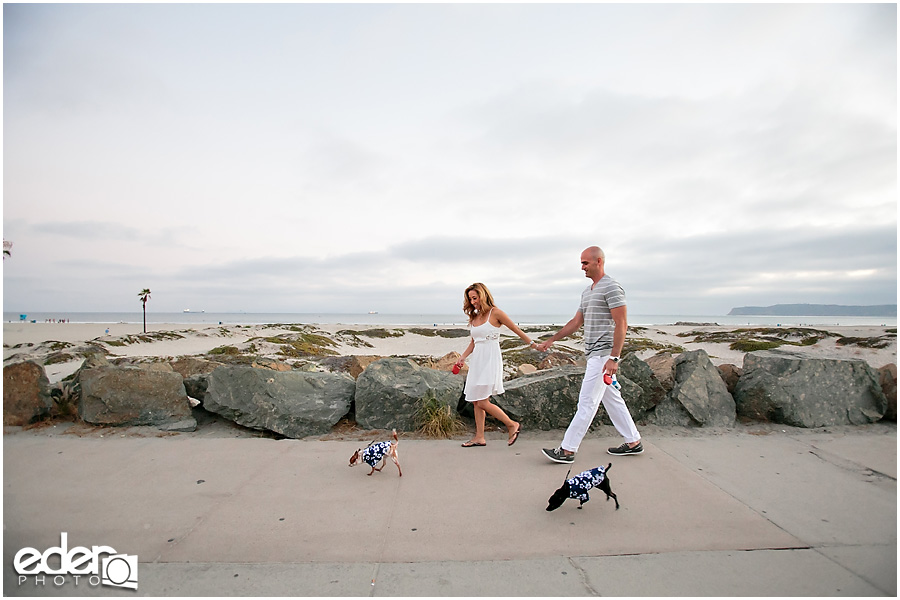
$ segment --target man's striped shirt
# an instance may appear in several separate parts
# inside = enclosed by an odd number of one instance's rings
[[[585,353],[588,358],[592,356],[609,356],[613,347],[613,342],[615,323],[612,318],[610,309],[626,305],[625,293],[620,284],[606,274],[593,287],[589,286],[582,294],[579,310],[584,316],[584,331]]]

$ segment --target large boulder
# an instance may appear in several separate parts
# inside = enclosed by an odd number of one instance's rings
[[[675,356],[670,352],[660,352],[654,356],[647,358],[645,361],[651,369],[663,388],[667,393],[673,390],[675,383]]]
[[[411,431],[417,428],[416,415],[424,399],[432,398],[454,410],[465,385],[463,376],[420,366],[407,358],[385,358],[373,362],[358,376],[356,384],[355,407],[356,422],[363,427],[377,429],[397,429],[403,431]]]
[[[735,365],[725,363],[727,364],[722,364],[717,367],[729,393],[733,395],[738,381],[743,372],[741,368]]]
[[[584,375],[584,368],[573,366],[560,366],[525,375],[504,383],[505,393],[494,398],[495,402],[513,419],[520,422],[524,429],[533,429],[550,430],[567,428],[575,412]],[[602,416],[598,416],[594,421],[594,425],[600,425]]]
[[[882,419],[895,422],[897,421],[897,365],[892,363],[882,367],[878,370],[879,378],[882,388],[887,400],[887,409]]]
[[[809,428],[837,425],[850,425],[870,423],[881,419],[887,409],[887,400],[881,386],[877,372],[864,361],[803,358],[769,351],[757,351],[745,355],[743,366],[744,372],[736,387],[735,396],[738,413],[744,417]]]
[[[40,419],[48,414],[52,406],[49,380],[42,365],[30,361],[25,361],[3,366],[3,425],[22,426]]]
[[[158,426],[166,429],[193,430],[196,425],[180,374],[173,371],[156,371],[127,366],[97,366],[79,369],[76,376],[77,385],[80,389],[79,414],[84,421],[94,424],[120,426],[149,425]]]
[[[672,425],[690,427],[729,427],[734,425],[736,418],[735,401],[727,389],[718,369],[714,366],[705,350],[700,349],[683,353],[674,359],[674,387],[663,402],[658,405],[650,422],[656,425],[668,426]]]
[[[327,433],[339,420],[349,412],[354,392],[354,380],[350,375],[319,372],[292,371],[282,372],[243,366],[221,366],[208,375],[206,391],[202,401],[204,408],[246,427],[272,431],[291,438],[296,438]]]
[[[564,429],[568,427],[576,411],[585,371],[585,367],[569,365],[551,368],[524,375],[504,383],[505,393],[494,398],[495,402],[515,420],[521,422],[524,428],[545,430]],[[641,386],[621,374],[617,378],[622,387],[621,393],[636,421],[644,417],[648,406],[654,406],[651,394],[645,393]],[[603,424],[612,425],[602,403],[590,427],[592,429]]]
[[[636,421],[644,418],[648,412],[652,411],[666,396],[666,391],[648,363],[640,359],[635,352],[628,354],[620,361],[617,378],[623,385],[622,392],[632,416]],[[642,392],[639,396],[628,391],[623,382],[623,378],[637,385]]]

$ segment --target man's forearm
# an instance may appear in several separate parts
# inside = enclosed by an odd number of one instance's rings
[[[555,334],[550,338],[549,342],[555,342],[568,336],[577,331],[580,326],[580,324],[577,319],[573,318]]]

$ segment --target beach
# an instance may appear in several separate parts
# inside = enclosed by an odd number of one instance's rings
[[[141,358],[161,360],[190,356],[201,356],[223,346],[241,347],[256,339],[295,333],[298,327],[325,336],[334,343],[326,349],[339,355],[442,357],[452,352],[463,352],[469,342],[461,326],[414,326],[318,324],[272,325],[222,325],[169,323],[147,324],[147,339],[142,339],[143,325],[136,323],[105,324],[101,323],[51,323],[11,322],[3,325],[3,352],[4,364],[11,360],[33,359],[41,361],[54,352],[63,352],[55,363],[44,366],[52,384],[76,371],[83,359],[70,352],[71,360],[65,360],[65,351],[94,342],[109,352],[108,358]],[[645,349],[637,350],[639,358],[645,359],[666,348],[674,352],[704,349],[715,365],[732,364],[741,367],[745,351],[731,349],[731,342],[702,339],[747,329],[814,330],[828,335],[810,345],[787,345],[779,348],[804,357],[865,361],[876,369],[897,361],[896,327],[872,326],[814,326],[806,328],[771,328],[705,325],[701,324],[672,324],[630,328],[626,341],[646,340]],[[581,337],[575,336],[554,345],[554,349],[568,349],[575,353],[582,351]],[[537,340],[557,329],[525,326],[525,331]],[[500,331],[504,337],[518,339],[505,327]],[[450,332],[459,338],[423,333]],[[276,348],[270,348],[272,357],[280,357]],[[857,340],[856,343],[838,343],[839,340]]]

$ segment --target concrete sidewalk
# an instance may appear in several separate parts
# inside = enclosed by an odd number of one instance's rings
[[[612,461],[610,480],[622,506],[619,511],[597,490],[582,511],[570,500],[555,512],[545,512],[548,497],[562,482],[569,466],[547,462],[539,448],[555,446],[556,435],[524,432],[515,446],[507,448],[504,437],[490,438],[488,447],[463,449],[458,441],[400,440],[401,479],[392,463],[368,478],[369,467],[347,468],[348,459],[360,442],[215,438],[191,436],[82,438],[20,434],[4,435],[4,595],[363,596],[773,596],[897,596],[896,426],[876,425],[825,431],[770,430],[756,436],[746,430],[653,437],[645,431],[644,455],[614,458],[604,451],[620,439],[591,432],[581,448],[571,474]],[[12,568],[14,554],[26,546],[42,551],[60,544],[60,532],[68,533],[68,547],[110,545],[119,553],[139,556],[138,592],[65,577],[62,585],[30,576],[22,584]]]

